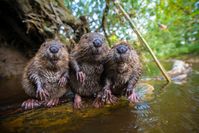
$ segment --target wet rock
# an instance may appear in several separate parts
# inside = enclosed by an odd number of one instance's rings
[[[188,74],[190,74],[192,70],[191,65],[181,60],[174,60],[173,66],[171,70],[167,72],[169,73],[167,74],[171,77],[172,81],[175,81],[173,82],[177,84],[181,84],[185,82],[186,82],[186,80],[188,76]]]
[[[136,85],[135,92],[136,92],[138,96],[141,101],[149,101],[153,99],[154,97],[154,87],[151,85],[147,83],[139,83]]]
[[[112,113],[110,112],[119,108],[123,108],[129,104],[125,101],[120,101],[117,105],[113,106],[107,106],[103,108],[99,109],[95,109],[90,106],[81,110],[73,110],[71,102],[57,106],[53,108],[44,108],[36,109],[16,114],[4,118],[0,118],[0,132],[42,132],[40,131],[47,132],[53,132],[51,133],[58,132],[64,132],[74,130],[78,127],[81,126],[81,121],[94,117],[101,115],[107,115]]]
[[[189,64],[182,60],[172,60],[173,64],[172,69],[167,72],[172,81],[176,84],[181,84],[185,83],[189,75],[192,71],[192,69],[191,64]],[[164,77],[160,76],[156,76],[158,77],[146,77],[142,78],[143,81],[158,80],[164,80]]]
[[[92,105],[92,101],[86,101],[85,105],[87,106],[87,107],[81,110],[73,110],[72,106],[72,102],[65,103],[56,107],[52,108],[41,108],[23,112],[6,116],[4,116],[0,117],[0,131],[7,132],[40,132],[41,130],[45,132],[61,132],[75,130],[76,127],[81,125],[81,120],[99,116],[100,115],[111,115],[112,111],[116,110],[119,108],[123,108],[127,106],[129,102],[126,100],[120,99],[120,101],[115,105],[108,105],[103,108],[97,109],[91,107]],[[150,84],[144,83],[139,83],[135,89],[138,95],[142,101],[136,105],[134,106],[137,113],[141,115],[147,115],[150,111],[150,107],[146,101],[150,101],[153,97],[153,93],[154,89]]]
[[[168,72],[169,75],[173,77],[176,76],[183,74],[189,74],[187,73],[191,72],[191,66],[187,63],[181,60],[174,60],[174,62],[171,70],[169,71]]]

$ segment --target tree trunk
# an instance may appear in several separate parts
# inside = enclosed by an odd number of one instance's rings
[[[0,78],[6,76],[14,74],[9,73],[13,70],[5,70],[7,66],[19,64],[18,68],[19,67],[24,67],[24,61],[22,64],[21,58],[25,57],[28,59],[33,56],[39,47],[46,39],[50,38],[59,37],[62,42],[71,47],[71,42],[78,42],[80,38],[84,33],[89,32],[88,25],[86,20],[83,16],[79,18],[74,17],[70,11],[64,6],[64,0],[0,0],[0,19],[1,17],[0,26]],[[12,61],[17,59],[16,58],[21,61],[17,62]],[[14,55],[8,57],[9,54]],[[7,72],[10,74],[5,74]],[[15,57],[15,59],[12,58]],[[15,70],[18,71],[18,69]]]

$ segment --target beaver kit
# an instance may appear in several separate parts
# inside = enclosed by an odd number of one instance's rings
[[[32,98],[23,102],[21,106],[25,109],[32,109],[36,107],[42,106],[51,107],[57,105],[59,102],[59,98],[64,95],[68,88],[67,89],[67,85],[69,78],[69,56],[67,48],[58,40],[48,40],[41,45],[40,48],[36,54],[31,60],[25,68],[23,75],[22,81],[22,85],[25,92]]]
[[[31,109],[42,106],[51,107],[57,105],[59,102],[59,98],[63,96],[69,88],[75,94],[73,104],[73,108],[79,109],[83,107],[82,100],[82,96],[90,99],[95,98],[93,102],[93,107],[100,107],[107,103],[116,103],[118,98],[117,97],[122,95],[126,95],[130,102],[137,102],[138,100],[133,88],[134,88],[141,74],[141,66],[138,55],[135,50],[131,48],[129,44],[125,42],[121,42],[114,46],[110,49],[107,44],[104,36],[98,33],[92,33],[88,33],[82,36],[79,42],[71,52],[69,56],[67,48],[58,40],[50,40],[43,43],[33,59],[29,62],[24,71],[22,82],[23,87],[26,93],[32,98],[27,100],[22,103],[22,107],[25,109]]]
[[[103,63],[107,55],[109,48],[107,44],[106,43],[104,36],[98,33],[87,33],[81,37],[80,41],[72,51],[70,61],[71,61],[70,65],[71,65],[70,79],[70,83],[72,91],[75,93],[74,104],[73,103],[74,108],[81,108],[82,106],[81,97],[92,97],[96,94],[101,91],[102,87],[101,80],[100,78],[102,73],[104,69]]]
[[[105,103],[113,103],[117,102],[117,98],[116,96],[126,95],[127,96],[129,101],[132,102],[136,102],[139,100],[138,99],[135,92],[134,93],[134,88],[137,82],[141,75],[141,65],[139,59],[139,57],[135,50],[131,48],[131,46],[126,42],[120,42],[111,49],[107,57],[107,60],[105,64],[105,70],[102,76],[103,78],[104,85],[103,90],[103,95],[100,99]]]

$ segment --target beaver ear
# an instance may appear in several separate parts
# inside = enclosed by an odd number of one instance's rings
[[[83,35],[82,39],[83,38],[84,39],[88,39],[88,36],[87,35]]]
[[[134,47],[131,45],[129,45],[129,49],[134,50]]]
[[[47,42],[44,42],[41,46],[41,47],[45,47],[47,44]]]
[[[105,41],[106,41],[105,37],[103,37],[102,40]]]

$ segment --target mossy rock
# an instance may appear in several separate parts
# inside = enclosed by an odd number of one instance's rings
[[[0,120],[0,131],[3,132],[42,132],[40,131],[49,132],[62,132],[68,130],[66,131],[74,130],[80,126],[81,126],[81,122],[83,119],[87,119],[101,115],[107,115],[111,113],[111,110],[115,110],[117,108],[121,108],[128,105],[128,101],[122,101],[117,104],[118,105],[111,106],[107,106],[103,108],[99,109],[97,109],[90,107],[80,110],[73,110],[72,105],[72,103],[69,103],[61,105],[56,107],[50,108],[44,108],[28,111],[10,116],[7,117]]]
[[[42,132],[40,131],[49,132],[62,132],[67,130],[68,131],[74,130],[80,126],[81,126],[81,122],[83,119],[87,119],[98,116],[111,114],[112,111],[116,109],[125,107],[129,104],[126,98],[121,98],[117,105],[108,105],[103,108],[98,109],[91,107],[91,101],[87,101],[89,102],[84,104],[87,105],[87,108],[80,110],[73,110],[71,102],[57,106],[58,107],[48,108],[42,108],[29,111],[27,111],[9,116],[0,120],[0,131],[5,132]],[[138,95],[141,99],[141,100],[146,101],[150,100],[152,97],[154,88],[150,85],[145,83],[139,83],[135,89]]]
[[[151,85],[147,83],[141,83],[137,84],[137,86],[135,87],[135,91],[140,99],[142,100],[140,101],[149,101],[153,99],[154,97],[154,87]]]

